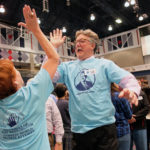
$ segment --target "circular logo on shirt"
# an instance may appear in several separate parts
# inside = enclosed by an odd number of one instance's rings
[[[76,88],[80,91],[84,91],[88,90],[93,87],[94,84],[96,79],[95,76],[95,71],[96,73],[95,69],[84,69],[80,71],[75,78],[74,83]]]

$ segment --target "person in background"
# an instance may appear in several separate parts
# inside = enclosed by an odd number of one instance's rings
[[[94,51],[95,51],[99,41],[98,35],[90,29],[80,30],[76,32],[75,41],[75,51],[78,59],[74,61],[63,62],[59,65],[56,73],[54,79],[53,77],[53,82],[59,82],[63,83],[67,86],[70,95],[69,100],[69,111],[71,119],[71,129],[73,133],[73,150],[92,150],[97,149],[106,150],[110,149],[113,150],[117,150],[117,139],[115,121],[114,115],[115,113],[115,109],[111,101],[111,97],[110,86],[112,82],[118,83],[122,90],[119,95],[119,98],[125,98],[129,100],[131,104],[138,105],[138,101],[137,97],[140,92],[140,87],[137,81],[133,75],[121,68],[111,61],[103,58],[99,59],[94,57]],[[50,40],[54,47],[57,48],[64,42],[65,37],[62,36],[62,31],[56,28],[50,35]]]
[[[68,100],[66,98],[67,95],[65,95],[69,93],[67,93],[67,89],[65,85],[60,83],[56,85],[55,90],[54,90],[58,98],[57,105],[60,111],[62,117],[65,133],[64,132],[63,143],[63,150],[72,150],[72,137],[71,126],[71,122],[69,113],[68,104]]]
[[[146,121],[146,115],[148,114],[150,107],[146,94],[141,89],[141,92],[138,98],[139,102],[138,106],[134,106],[133,104],[132,108],[133,114],[131,119],[129,120],[131,132],[131,145],[130,150],[133,150],[133,143],[135,144],[136,148],[136,150],[147,150],[147,138]],[[140,86],[141,86],[141,82],[142,81],[138,80]]]
[[[116,112],[115,113],[116,122],[115,122],[117,130],[117,136],[119,145],[119,149],[117,150],[130,150],[130,126],[128,122],[129,121],[127,120],[132,118],[132,111],[129,103],[127,99],[123,98],[119,98],[120,89],[118,85],[114,83],[112,83],[111,86],[111,92],[112,98],[111,96],[113,104],[115,107]]]
[[[149,108],[149,112],[146,117],[147,131],[147,140],[148,150],[150,150],[150,110]],[[143,87],[143,90],[146,94],[150,105],[150,88],[149,87],[145,87],[144,89]]]
[[[62,120],[61,115],[55,102],[51,97],[50,95],[46,103],[46,113],[47,127],[49,139],[50,144],[51,148],[51,150],[62,150],[62,140],[64,133],[63,123]],[[54,135],[55,133],[55,137],[56,143],[54,141]],[[53,131],[54,131],[56,132],[53,133]]]
[[[53,91],[53,85],[51,80],[55,74],[59,61],[59,57],[55,51],[53,46],[42,32],[40,28],[37,20],[36,13],[34,9],[31,10],[30,6],[25,5],[23,9],[23,14],[25,19],[25,23],[21,22],[20,21],[19,25],[24,27],[31,31],[37,39],[45,52],[48,58],[47,60],[38,73],[33,79],[30,83],[25,86],[22,78],[20,74],[16,69],[11,61],[4,59],[0,60],[0,149],[3,150],[46,150],[50,150],[46,125],[45,107],[45,103],[48,98],[49,94]]]
[[[69,92],[68,89],[65,93],[65,99],[69,101]]]
[[[51,95],[50,93],[50,97],[55,101],[53,102],[57,103],[57,99],[58,101],[56,94],[55,95],[54,90]]]

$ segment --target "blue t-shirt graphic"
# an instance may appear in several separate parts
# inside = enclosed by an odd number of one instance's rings
[[[92,88],[93,84],[94,86],[95,80],[95,74],[94,76],[93,74],[91,79],[92,79],[91,81],[88,77],[90,74],[88,70],[89,69],[82,69],[84,70],[80,70],[82,71],[78,73],[75,79],[74,84],[75,82],[75,87],[80,91],[84,91],[89,89]]]

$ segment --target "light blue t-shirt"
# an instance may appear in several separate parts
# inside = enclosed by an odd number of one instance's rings
[[[60,75],[59,82],[65,83],[69,91],[69,110],[71,118],[71,123],[72,131],[76,133],[84,133],[95,128],[105,125],[111,124],[115,122],[114,113],[115,115],[115,109],[111,101],[110,88],[111,81],[112,82],[119,83],[121,79],[129,74],[130,73],[122,69],[113,63],[112,61],[104,59],[97,59],[93,57],[92,58],[82,61],[79,60],[61,63],[58,68],[58,70],[57,70]]]
[[[48,97],[53,90],[53,85],[48,72],[44,69],[41,69],[37,75],[34,78],[27,86],[23,87],[14,94],[4,99],[0,100],[0,150],[50,150],[50,148],[49,144],[46,124],[45,109],[45,103],[48,98]]]

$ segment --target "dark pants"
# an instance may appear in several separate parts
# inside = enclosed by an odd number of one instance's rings
[[[115,124],[110,124],[112,125],[107,125],[100,127],[94,129],[87,132],[83,134],[75,133],[73,133],[73,150],[118,150],[118,144],[117,137],[117,133]]]
[[[63,150],[72,150],[72,136],[73,138],[72,132],[65,132],[63,138]]]
[[[148,146],[148,150],[150,150],[150,119],[148,119],[146,120],[147,124],[147,140]]]

